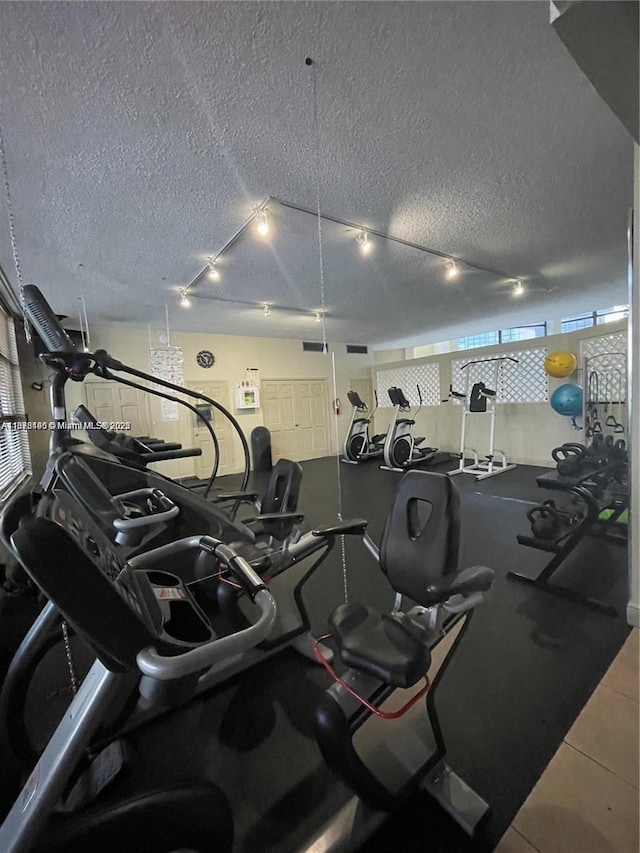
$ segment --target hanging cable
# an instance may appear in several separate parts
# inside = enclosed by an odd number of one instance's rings
[[[328,354],[328,349],[326,329],[326,294],[324,274],[322,219],[320,196],[320,141],[318,107],[317,77],[315,64],[311,58],[307,57],[304,63],[311,68],[312,86],[312,107],[315,171],[315,185],[320,289],[320,318],[322,334],[322,345],[323,353]],[[334,426],[336,451],[338,506],[337,516],[339,521],[343,522],[343,513],[340,458],[337,413],[334,409]],[[344,601],[348,604],[348,591],[345,537],[341,535],[341,551],[343,582]],[[337,384],[335,364],[335,354],[332,354],[332,370],[334,399],[338,400]]]
[[[304,62],[311,67],[312,85],[313,127],[315,171],[315,187],[317,222],[319,266],[322,327],[322,333],[323,353],[328,352],[326,329],[326,299],[324,275],[322,220],[320,197],[320,157],[319,134],[317,78],[314,62],[308,56]]]
[[[4,191],[9,227],[10,238],[13,260],[20,291],[20,302],[22,309],[24,320],[24,326],[25,336],[27,343],[31,343],[31,327],[29,322],[24,299],[24,285],[15,232],[15,223],[7,164],[4,131],[4,116],[0,105],[0,158],[2,166]]]

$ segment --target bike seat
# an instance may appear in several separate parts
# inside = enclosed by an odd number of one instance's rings
[[[369,673],[390,685],[404,688],[412,686],[427,672],[431,661],[426,629],[412,621],[406,614],[398,615],[383,614],[362,604],[343,604],[336,609],[330,619],[330,629],[342,660],[347,665]]]

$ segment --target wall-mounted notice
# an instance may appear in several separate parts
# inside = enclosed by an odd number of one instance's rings
[[[150,371],[153,376],[176,385],[184,386],[183,363],[183,350],[179,347],[150,347]],[[164,421],[174,421],[179,419],[179,404],[173,401],[161,400],[161,416]],[[166,388],[158,387],[162,391],[167,392]]]

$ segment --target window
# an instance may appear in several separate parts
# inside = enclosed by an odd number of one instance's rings
[[[561,328],[561,333],[571,332],[601,324],[622,320],[628,318],[628,305],[623,305],[582,314],[562,319]]]
[[[499,331],[489,332],[458,338],[458,349],[463,350],[495,345],[499,343]]]
[[[546,322],[537,324],[515,327],[494,332],[485,333],[463,337],[458,339],[458,349],[463,350],[486,346],[490,346],[502,343],[508,343],[531,339],[546,336],[547,331]]]
[[[26,430],[17,428],[20,423],[25,420],[24,405],[20,380],[15,332],[13,320],[0,307],[0,501],[4,500],[15,487],[31,472],[28,435]]]
[[[596,323],[600,324],[618,321],[628,318],[629,312],[629,308],[627,304],[622,306],[614,306],[613,308],[602,310],[596,312]]]
[[[544,323],[534,324],[501,330],[500,335],[500,343],[506,343],[514,342],[547,336],[546,322]]]
[[[571,332],[590,327],[594,325],[594,316],[593,312],[583,314],[561,319],[561,333]]]

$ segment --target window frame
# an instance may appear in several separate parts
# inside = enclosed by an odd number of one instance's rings
[[[0,506],[4,503],[13,492],[32,474],[31,457],[27,430],[18,426],[27,422],[18,355],[15,324],[13,315],[0,302]]]

